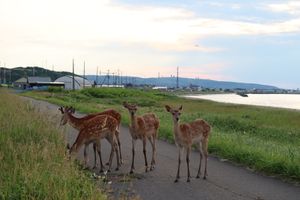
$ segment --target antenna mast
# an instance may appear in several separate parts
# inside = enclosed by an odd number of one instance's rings
[[[176,86],[177,90],[179,87],[179,67],[177,67],[177,73]]]

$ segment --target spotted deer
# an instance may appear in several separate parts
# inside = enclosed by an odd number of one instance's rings
[[[190,178],[189,159],[191,149],[193,144],[198,144],[200,152],[200,161],[198,171],[196,178],[200,178],[201,165],[202,159],[204,156],[205,167],[203,179],[206,179],[207,175],[208,144],[209,134],[210,136],[211,126],[207,122],[201,119],[197,119],[191,122],[179,124],[179,119],[182,109],[182,105],[177,109],[173,109],[167,105],[165,107],[167,112],[171,113],[173,120],[174,126],[173,124],[173,129],[175,141],[176,144],[179,148],[177,173],[176,177],[175,182],[178,182],[180,172],[181,156],[182,149],[186,150],[187,175],[187,182],[190,182]]]
[[[111,145],[111,151],[109,161],[109,167],[108,171],[111,171],[111,167],[114,154],[114,152],[116,152],[117,160],[117,166],[116,170],[118,170],[120,165],[119,158],[118,148],[116,136],[116,133],[118,125],[118,121],[114,118],[109,115],[98,115],[86,121],[84,127],[80,130],[75,142],[71,147],[69,152],[70,156],[74,153],[77,153],[81,146],[84,145],[86,146],[91,143],[95,143],[97,148],[98,153],[100,160],[100,172],[102,172],[104,167],[102,163],[100,140],[106,138],[107,140]]]
[[[99,115],[108,115],[116,119],[118,124],[118,125],[117,129],[115,133],[118,144],[118,148],[120,155],[120,163],[122,163],[121,143],[120,144],[119,134],[121,118],[121,114],[116,111],[112,109],[97,113],[87,115],[81,118],[78,118],[73,115],[75,113],[75,109],[72,107],[60,107],[59,110],[61,111],[62,115],[60,125],[64,125],[68,123],[74,128],[80,131],[85,125],[87,121]],[[97,165],[96,158],[96,148],[97,144],[93,142],[94,156],[94,167],[92,168],[96,168],[96,163]],[[85,166],[87,163],[87,149],[88,145],[85,145],[84,150],[84,156]],[[101,162],[100,165],[104,165]],[[108,161],[107,164],[109,163]]]
[[[130,173],[133,173],[134,168],[135,169],[134,165],[135,153],[135,144],[137,139],[138,139],[142,140],[143,144],[143,151],[145,162],[145,170],[147,173],[148,169],[148,165],[146,151],[146,140],[148,139],[152,146],[152,158],[151,163],[150,170],[153,170],[155,167],[156,161],[156,140],[158,135],[159,121],[159,120],[156,115],[152,113],[148,113],[141,116],[136,116],[137,109],[138,109],[136,105],[127,103],[128,102],[123,102],[123,106],[129,111],[131,122],[129,128],[130,133],[132,137],[132,161]]]

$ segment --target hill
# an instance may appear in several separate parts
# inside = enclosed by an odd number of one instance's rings
[[[0,70],[0,83],[10,83],[15,81],[23,77],[33,76],[50,77],[52,81],[53,81],[62,76],[68,75],[72,75],[72,73],[63,71],[61,72],[53,71],[39,67],[35,66],[33,67],[18,67],[10,69],[1,67]]]
[[[179,80],[179,87],[188,87],[192,85],[195,86],[206,88],[211,88],[220,89],[218,88],[227,89],[235,89],[237,88],[250,90],[248,89],[256,89],[271,90],[278,89],[277,87],[269,85],[267,85],[252,83],[231,82],[225,81],[220,81],[204,79],[200,79],[184,78],[180,77]],[[151,78],[131,77],[127,76],[120,78],[116,77],[118,76],[112,77],[112,75],[109,79],[109,84],[121,83],[126,84],[140,85],[163,86],[172,87],[176,87],[176,77],[171,77]],[[98,76],[98,84],[108,84],[108,77],[106,76]],[[88,79],[92,81],[96,81],[96,76],[94,75],[88,75],[87,78]]]
[[[63,71],[61,72],[48,70],[40,67],[35,66],[33,67],[18,67],[10,69],[6,68],[0,68],[0,83],[10,83],[15,81],[22,77],[35,76],[50,77],[52,81],[53,81],[62,76],[68,75],[72,75],[72,73]],[[179,87],[188,87],[192,85],[199,87],[220,89],[218,88],[227,89],[234,89],[238,88],[247,90],[255,88],[256,89],[269,90],[280,89],[274,86],[252,83],[231,82],[225,81],[220,81],[204,79],[199,79],[185,78],[179,77]],[[176,77],[147,78],[128,76],[119,77],[117,76],[110,76],[109,78],[106,76],[98,76],[98,84],[126,84],[139,85],[160,86],[164,86],[172,88],[176,87]],[[93,82],[97,80],[95,75],[86,75],[87,79]]]

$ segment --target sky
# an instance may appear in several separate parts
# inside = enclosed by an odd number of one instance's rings
[[[284,88],[295,89],[300,88],[300,0],[161,0],[16,0],[0,0],[0,66],[11,68],[19,66],[40,66],[58,71],[72,71],[72,59],[75,59],[75,73],[82,74],[84,60],[86,68],[86,74],[96,74],[97,66],[100,74],[113,73],[146,77],[167,77],[176,74],[176,68],[179,67],[179,76],[184,77],[266,84]]]

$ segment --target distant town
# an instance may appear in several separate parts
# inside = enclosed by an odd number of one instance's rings
[[[180,91],[184,93],[234,93],[246,97],[248,93],[257,94],[300,94],[300,89],[282,89],[274,86],[250,83],[244,83],[219,81],[204,79],[199,79],[185,78],[177,76],[164,77],[146,78],[130,76],[123,76],[118,73],[107,73],[103,75],[79,75],[68,72],[61,72],[53,71],[39,67],[25,67],[27,68],[19,67],[10,69],[2,67],[0,69],[0,82],[1,86],[13,87],[22,90],[46,90],[50,87],[59,87],[68,90],[75,90],[87,87],[126,87],[143,88],[168,91]]]

